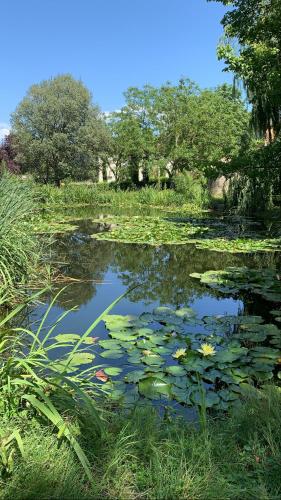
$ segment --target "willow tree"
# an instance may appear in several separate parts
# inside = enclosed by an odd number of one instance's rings
[[[281,43],[281,0],[216,0],[231,8],[222,19],[225,35],[218,48],[218,56],[226,62],[226,70],[234,71],[235,77],[242,80],[247,91],[248,98],[252,106],[252,121],[256,130],[264,140],[264,144],[258,144],[238,157],[233,166],[239,174],[233,177],[234,197],[238,202],[238,209],[244,212],[255,212],[270,208],[274,201],[273,195],[280,194],[281,176],[280,153],[281,149]]]
[[[234,72],[236,76],[242,80],[246,88],[249,100],[252,105],[253,123],[257,131],[265,135],[267,142],[271,142],[279,134],[281,126],[281,0],[207,0],[219,2],[231,7],[222,20],[225,35],[218,48],[218,56],[226,62],[226,69]]]

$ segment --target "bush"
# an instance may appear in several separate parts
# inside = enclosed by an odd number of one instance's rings
[[[205,206],[208,200],[208,196],[206,186],[206,181],[202,176],[196,177],[196,175],[189,172],[184,172],[177,175],[174,180],[175,191],[180,194],[184,196],[185,202],[199,206]]]

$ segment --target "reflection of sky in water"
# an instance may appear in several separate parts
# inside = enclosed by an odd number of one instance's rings
[[[115,273],[108,271],[103,278],[111,284],[98,285],[96,288],[96,294],[85,305],[81,305],[78,310],[69,313],[55,330],[56,333],[83,333],[98,316],[119,296],[124,293],[127,289]],[[206,315],[237,315],[243,308],[243,301],[230,298],[217,298],[213,297],[207,292],[201,297],[196,297],[184,305],[192,307],[199,317]],[[134,315],[138,316],[144,312],[150,312],[156,307],[160,305],[160,301],[154,301],[147,304],[142,301],[132,302],[129,296],[122,299],[114,308],[110,314],[130,315]],[[66,308],[54,305],[48,316],[47,325],[52,324]],[[38,321],[46,310],[47,306],[38,306],[33,312],[31,316],[31,321]],[[94,331],[94,335],[103,337],[107,334],[102,322]],[[79,291],[79,286],[72,284],[73,290],[73,301],[75,304],[75,288]],[[68,307],[66,302],[65,307]],[[75,305],[71,304],[69,307]]]

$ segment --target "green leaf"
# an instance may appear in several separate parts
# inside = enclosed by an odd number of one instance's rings
[[[98,345],[103,348],[113,350],[119,350],[120,348],[120,343],[115,340],[110,339],[108,340],[103,340],[99,341]]]
[[[167,366],[164,368],[166,372],[170,374],[170,375],[177,376],[182,376],[186,375],[186,371],[182,366],[178,365],[170,365],[172,366]]]
[[[157,365],[162,365],[164,362],[163,358],[160,356],[156,354],[152,354],[150,355],[142,356],[141,361],[147,365],[152,365],[150,366]]]
[[[118,359],[124,356],[124,353],[122,351],[118,350],[107,350],[103,352],[100,355],[105,358]]]
[[[135,370],[130,372],[126,375],[125,380],[129,383],[137,383],[140,379],[145,377],[145,373],[144,370]]]
[[[171,385],[156,377],[147,377],[147,378],[140,380],[138,386],[139,384],[139,390],[140,394],[150,399],[158,399],[160,395],[164,395],[168,397],[170,397],[172,393],[171,390]]]
[[[115,376],[119,375],[122,371],[122,368],[114,367],[106,367],[108,368],[104,368],[104,372],[108,375],[111,376]]]

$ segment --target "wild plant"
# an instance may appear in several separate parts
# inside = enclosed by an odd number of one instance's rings
[[[12,320],[26,304],[22,304],[9,313],[0,323],[1,340],[0,345],[0,399],[2,403],[1,412],[9,416],[19,415],[23,412],[28,412],[36,418],[42,419],[57,431],[58,440],[66,439],[76,454],[89,480],[93,481],[89,462],[76,436],[78,431],[74,424],[85,410],[98,435],[102,433],[103,429],[102,421],[94,399],[98,392],[98,386],[93,380],[97,367],[92,366],[86,369],[80,369],[80,365],[84,364],[86,358],[88,365],[94,357],[92,353],[85,350],[91,342],[90,335],[96,326],[125,294],[118,298],[96,319],[92,323],[82,336],[54,335],[55,329],[59,327],[64,318],[75,308],[63,312],[51,326],[47,326],[49,315],[58,297],[66,288],[62,288],[54,297],[42,318],[35,332],[29,329],[22,327],[15,328],[11,331],[4,330],[8,322]],[[15,440],[19,443],[20,435],[16,428],[11,435],[4,438],[0,444],[0,452],[3,467],[10,471],[12,457],[9,453],[10,444]],[[52,357],[52,352],[66,347],[66,354],[58,359]],[[31,297],[28,301],[38,299],[46,290],[42,290]]]

